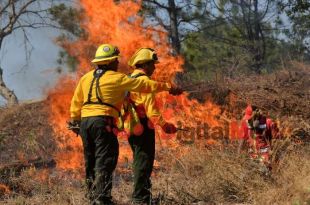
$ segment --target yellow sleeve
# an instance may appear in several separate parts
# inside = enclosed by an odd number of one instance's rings
[[[71,101],[70,114],[72,119],[79,120],[80,120],[81,116],[81,110],[83,105],[84,99],[84,97],[81,84],[81,80],[80,80],[75,90],[74,95]]]
[[[154,125],[158,125],[162,127],[166,122],[163,118],[156,105],[155,100],[155,94],[153,93],[149,93],[147,94],[142,94],[142,96],[141,97],[144,104],[144,107],[146,111],[146,114],[148,118],[153,124]]]
[[[157,117],[161,115],[156,105],[155,100],[155,94],[153,93],[148,93],[146,94],[142,94],[141,96],[144,106],[148,119],[149,118],[153,117]]]
[[[147,93],[165,91],[169,91],[169,90],[171,87],[172,86],[168,83],[164,83],[151,80],[130,78],[127,76],[125,75],[121,78],[118,89],[124,90],[138,92]]]

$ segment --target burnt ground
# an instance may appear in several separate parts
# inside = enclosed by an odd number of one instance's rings
[[[32,160],[40,158],[44,160],[50,159],[51,154],[55,150],[56,146],[53,135],[53,131],[48,121],[48,112],[44,102],[34,102],[36,103],[22,104],[8,109],[0,108],[0,161],[2,165],[12,163],[19,161],[23,161]]]

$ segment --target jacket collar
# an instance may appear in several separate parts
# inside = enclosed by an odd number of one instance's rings
[[[145,71],[141,69],[134,69],[134,70],[131,75],[139,74],[142,73],[146,75],[147,75]]]

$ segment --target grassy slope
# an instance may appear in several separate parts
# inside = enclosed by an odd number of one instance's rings
[[[259,167],[245,157],[236,155],[234,147],[221,148],[209,147],[202,143],[191,145],[181,146],[172,150],[157,143],[157,161],[160,165],[154,170],[153,183],[153,194],[161,199],[162,204],[280,204],[310,204],[310,144],[297,145],[285,140],[279,140],[276,144],[278,149],[274,153],[275,158],[271,176],[267,177],[261,174]],[[47,120],[48,115],[43,101],[38,103],[26,104],[9,109],[0,109],[0,167],[16,163],[25,163],[32,159],[36,159],[40,156],[43,161],[51,158],[57,149],[55,143],[52,130]],[[42,169],[29,167],[20,172],[1,173],[0,183],[4,184],[10,188],[11,194],[4,194],[5,190],[0,186],[0,204],[87,204],[82,179],[83,174],[78,171],[61,171],[54,168]],[[265,106],[270,105],[275,113],[287,124],[299,129],[303,128],[301,132],[293,133],[304,138],[309,137],[309,101],[296,108],[296,112],[291,107],[295,98],[291,97],[284,105],[285,113],[281,108],[281,103],[268,104],[269,100],[259,102]],[[130,172],[124,171],[124,164],[119,164],[115,179],[113,194],[120,204],[129,204],[132,181]],[[298,75],[287,79],[287,83],[292,83],[291,90],[285,94],[289,97],[290,92],[304,96],[300,99],[309,99],[309,94],[307,90],[292,90],[292,86],[298,86],[298,80],[289,80],[303,77]],[[242,89],[240,83],[236,82],[230,87],[243,95],[249,94],[245,97],[255,99],[255,94]],[[272,96],[285,99],[280,83],[272,86],[279,93]],[[263,90],[266,79],[272,79],[271,75],[260,83],[256,81]],[[297,118],[302,119],[304,124],[296,123]],[[301,109],[308,110],[301,113]],[[291,117],[286,117],[288,112]],[[248,83],[252,79],[247,79]],[[284,82],[280,80],[276,82]]]

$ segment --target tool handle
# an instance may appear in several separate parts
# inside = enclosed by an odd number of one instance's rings
[[[178,131],[182,131],[189,132],[190,130],[189,129],[177,128],[175,129]]]

